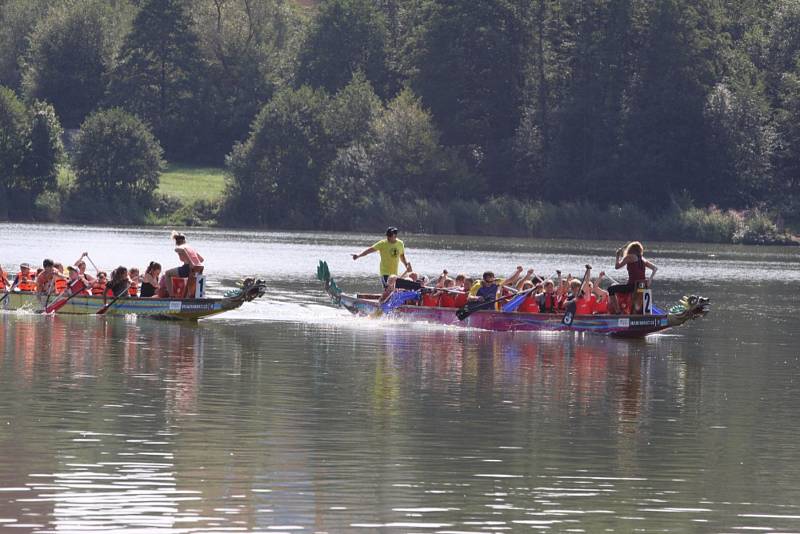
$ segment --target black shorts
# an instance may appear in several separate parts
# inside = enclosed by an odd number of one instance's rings
[[[609,295],[624,294],[633,293],[635,290],[635,283],[628,283],[626,284],[614,284],[609,286],[608,290]]]
[[[179,267],[177,272],[178,272],[179,277],[186,278],[188,278],[190,274],[191,270],[191,268],[189,264],[183,264],[183,265]]]

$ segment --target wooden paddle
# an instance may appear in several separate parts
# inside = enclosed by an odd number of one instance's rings
[[[105,305],[96,312],[96,315],[103,315],[123,296],[127,295],[130,284],[125,284],[124,290],[118,295],[112,299],[109,303]]]

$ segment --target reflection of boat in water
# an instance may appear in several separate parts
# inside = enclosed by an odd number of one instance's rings
[[[110,303],[104,314],[109,315],[140,315],[154,318],[193,321],[239,308],[243,304],[261,296],[265,293],[266,286],[262,280],[250,279],[245,280],[241,287],[230,291],[220,298],[207,298],[185,299],[122,297],[112,303],[112,299],[101,296],[75,296],[58,309],[57,314],[93,315]],[[22,310],[41,311],[54,302],[53,297],[47,298],[32,292],[11,292],[0,307],[7,310]],[[5,297],[7,293],[0,293],[0,298]]]
[[[703,297],[691,296],[685,297],[667,312],[653,306],[653,314],[627,315],[595,314],[591,315],[575,315],[567,325],[563,314],[508,312],[487,309],[472,312],[463,320],[459,319],[454,308],[431,307],[414,305],[400,305],[389,312],[390,316],[440,324],[455,325],[494,331],[564,331],[587,332],[627,337],[639,337],[681,325],[692,319],[703,316],[708,312],[709,300]],[[320,261],[317,276],[324,283],[326,291],[335,303],[356,315],[371,316],[380,315],[382,311],[377,295],[350,295],[342,292],[336,285],[325,262]]]

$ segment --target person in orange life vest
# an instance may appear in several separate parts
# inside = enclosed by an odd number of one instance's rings
[[[128,276],[128,271],[126,267],[122,266],[119,266],[112,271],[111,278],[106,285],[105,296],[113,298],[118,297],[124,294],[127,294],[130,283]]]
[[[447,278],[444,283],[444,289],[448,291],[442,291],[439,297],[439,306],[447,308],[456,308],[456,297],[461,295],[458,293],[453,293],[456,289],[455,281],[451,278]]]
[[[56,294],[61,294],[66,290],[68,281],[68,272],[65,271],[63,264],[59,263],[54,263],[54,272],[58,274],[54,279],[54,288]]]
[[[134,267],[129,269],[129,296],[136,297],[138,294],[139,285],[140,281],[140,272],[138,268]]]
[[[605,277],[605,272],[601,271],[593,286],[593,292],[596,298],[594,303],[593,310],[593,314],[608,314],[608,307],[609,299],[608,292],[600,287],[600,281]]]
[[[35,274],[31,270],[30,264],[22,263],[20,266],[20,270],[16,276],[17,290],[32,292],[36,290],[36,286],[35,282],[36,278]]]
[[[67,287],[62,294],[67,294],[67,296],[74,294],[74,283],[80,279],[83,282],[84,288],[77,293],[81,295],[90,295],[89,289],[91,284],[80,272],[75,266],[71,265],[67,267],[68,274]]]
[[[2,266],[0,266],[0,291],[7,291],[7,288],[9,288],[11,284],[9,283],[6,272],[2,269]]]
[[[627,269],[629,277],[627,284],[615,284],[609,287],[608,291],[609,295],[609,311],[613,314],[620,314],[620,308],[617,298],[617,294],[631,294],[635,292],[637,283],[641,282],[645,282],[649,288],[657,271],[657,267],[643,256],[643,246],[639,241],[629,243],[626,247],[616,250],[616,256],[615,269],[621,269],[624,265]],[[648,268],[652,271],[649,280],[647,279],[646,272]]]
[[[91,283],[95,281],[95,276],[90,275],[86,270],[87,268],[84,258],[88,257],[88,252],[83,252],[81,256],[73,265],[78,268],[79,273],[87,282]]]
[[[104,271],[98,271],[96,279],[92,282],[91,289],[91,295],[103,295],[106,289],[107,275]]]
[[[195,249],[187,244],[185,235],[173,231],[171,236],[175,243],[175,251],[180,259],[183,263],[180,267],[169,269],[165,274],[167,278],[167,289],[170,296],[174,296],[170,281],[172,277],[188,278],[185,294],[192,295],[193,287],[195,281],[195,277],[190,275],[202,274],[204,268],[202,264],[204,259]],[[185,295],[177,295],[182,298]]]
[[[37,275],[36,282],[36,291],[40,294],[50,294],[54,293],[55,285],[55,281],[60,278],[66,278],[63,274],[56,271],[54,262],[50,259],[45,259],[43,262],[43,270]]]

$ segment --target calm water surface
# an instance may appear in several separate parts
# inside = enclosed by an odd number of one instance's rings
[[[656,302],[667,306],[688,291],[713,297],[713,313],[703,320],[643,341],[625,341],[590,335],[493,333],[396,321],[356,319],[331,307],[313,278],[317,260],[325,257],[343,289],[375,289],[377,257],[353,261],[346,255],[374,242],[375,235],[234,232],[189,230],[189,239],[206,256],[210,291],[219,295],[243,275],[260,274],[271,284],[269,297],[226,315],[191,325],[140,319],[55,316],[0,311],[0,529],[11,532],[460,532],[800,532],[799,342],[800,250],[654,243],[649,257],[659,264]],[[434,276],[440,269],[507,272],[519,263],[547,274],[557,269],[578,273],[586,261],[610,271],[615,243],[406,236],[407,253],[417,269]],[[70,263],[86,249],[101,268],[176,262],[164,230],[0,225],[0,261],[7,269],[22,261],[39,263],[45,255]]]

